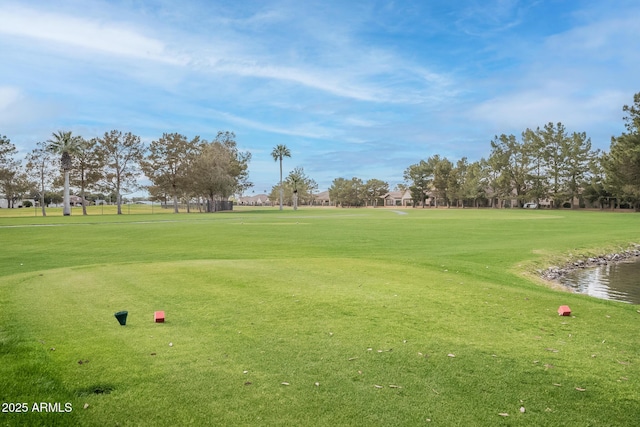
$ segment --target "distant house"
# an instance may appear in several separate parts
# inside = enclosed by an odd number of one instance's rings
[[[407,190],[403,192],[401,191],[391,191],[379,197],[383,200],[384,206],[412,206],[413,202],[410,192]]]
[[[81,205],[87,206],[91,204],[91,202],[78,196],[72,195],[69,196],[71,206],[83,206]]]
[[[260,194],[252,196],[247,196],[239,197],[237,201],[237,205],[244,206],[271,206],[271,203],[267,194]]]
[[[18,200],[13,203],[13,208],[21,208],[24,206],[24,202],[30,202],[32,206],[37,205],[38,201],[34,199],[30,199],[28,198],[26,199]],[[11,204],[10,204],[9,200],[8,200],[4,198],[0,198],[0,208],[5,209],[10,208]]]
[[[324,191],[315,195],[313,204],[315,205],[322,206],[330,206],[332,205],[329,194],[329,191]]]

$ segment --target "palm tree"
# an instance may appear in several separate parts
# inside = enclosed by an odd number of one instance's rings
[[[283,194],[282,171],[282,163],[283,157],[291,157],[290,151],[286,145],[277,145],[273,150],[271,154],[275,162],[279,160],[280,164],[280,210],[283,210]]]
[[[64,173],[63,215],[67,216],[71,215],[69,191],[69,172],[72,167],[72,155],[76,153],[79,149],[81,139],[77,137],[72,136],[71,131],[64,132],[59,130],[58,132],[52,134],[53,138],[47,141],[48,143],[48,149],[53,153],[61,155],[61,167]]]

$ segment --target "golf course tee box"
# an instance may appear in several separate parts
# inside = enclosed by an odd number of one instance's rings
[[[24,403],[51,402],[74,408],[68,413],[0,413],[0,425],[65,426],[153,425],[362,426],[564,426],[635,426],[640,418],[640,306],[583,295],[542,280],[538,272],[579,257],[617,252],[640,240],[640,215],[564,210],[504,209],[404,209],[404,216],[387,209],[297,209],[244,208],[230,213],[153,215],[22,218],[0,218],[0,404]]]

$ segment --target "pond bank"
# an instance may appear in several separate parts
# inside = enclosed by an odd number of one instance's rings
[[[629,261],[636,259],[640,259],[640,244],[632,244],[630,249],[625,250],[614,253],[592,257],[588,257],[585,259],[578,259],[567,263],[563,266],[554,266],[550,267],[545,270],[536,270],[541,278],[548,281],[558,281],[567,274],[575,270],[584,269]]]

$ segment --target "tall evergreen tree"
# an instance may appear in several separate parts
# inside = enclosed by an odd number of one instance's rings
[[[104,166],[105,160],[104,155],[104,151],[100,149],[99,141],[96,137],[88,141],[82,138],[81,139],[73,160],[74,166],[74,172],[72,175],[72,181],[80,190],[80,195],[82,202],[82,207],[83,215],[87,216],[86,202],[86,191],[91,188],[94,188],[103,177]]]
[[[475,207],[479,206],[478,201],[481,199],[486,198],[487,182],[487,172],[483,167],[484,159],[479,160],[481,161],[473,162],[467,166],[466,171],[462,185],[461,194],[463,199],[469,199],[473,201]]]
[[[369,179],[364,183],[365,199],[366,204],[373,206],[377,206],[381,196],[382,196],[389,192],[389,185],[387,182],[377,179]]]
[[[192,178],[195,191],[209,200],[208,211],[214,211],[216,200],[224,200],[235,193],[243,191],[252,185],[248,180],[248,163],[251,158],[251,154],[247,152],[240,152],[237,148],[234,132],[219,132],[213,142],[202,141],[200,148],[192,166]]]
[[[606,181],[613,194],[620,199],[626,201],[634,206],[636,211],[640,211],[640,92],[634,95],[634,104],[630,106],[624,105],[622,110],[628,114],[624,118],[627,131],[616,137],[612,137],[610,151],[605,157],[603,162],[606,173]]]
[[[105,132],[104,136],[98,140],[99,146],[100,154],[104,159],[104,173],[101,181],[104,188],[115,193],[117,206],[117,214],[122,215],[122,192],[135,191],[138,187],[137,179],[139,171],[139,163],[143,158],[144,147],[139,137],[129,132],[124,134],[116,129],[109,132]]]
[[[10,139],[3,135],[0,135],[0,169],[9,169],[17,164],[13,158],[17,153],[17,149],[13,143],[11,143]]]
[[[54,159],[52,152],[48,148],[47,143],[43,142],[39,142],[33,150],[27,154],[26,160],[27,162],[26,166],[30,176],[37,184],[37,194],[40,202],[42,217],[46,216],[46,209],[45,196],[53,183],[53,171],[58,165],[56,164],[58,159]]]
[[[451,199],[450,201],[451,191],[451,175],[453,171],[453,163],[446,158],[442,158],[438,155],[430,157],[427,161],[428,165],[430,162],[433,166],[433,187],[436,197],[442,199],[447,206],[450,207]],[[436,200],[436,208],[437,206],[437,199]]]
[[[585,199],[592,203],[598,203],[601,210],[605,204],[611,204],[612,194],[610,191],[606,182],[605,165],[606,154],[601,152],[598,149],[593,155],[589,166],[590,172],[588,175],[583,195]]]
[[[527,180],[528,184],[528,190],[526,194],[526,199],[535,201],[538,206],[540,201],[548,197],[548,183],[546,171],[544,164],[544,142],[538,132],[532,130],[528,128],[522,134],[522,138],[523,148],[528,156],[530,164]]]
[[[500,194],[505,198],[515,197],[521,207],[524,202],[529,188],[528,179],[531,167],[529,153],[524,143],[519,142],[514,135],[507,135],[503,134],[491,141],[492,152],[491,156],[495,158],[493,164],[499,166],[499,182]]]
[[[13,143],[11,143],[10,139],[3,135],[0,135],[0,190],[7,201],[9,207],[12,207],[12,202],[11,195],[13,182],[15,178],[19,164],[14,158],[17,153],[17,149]]]
[[[544,146],[543,157],[547,174],[549,178],[549,195],[552,199],[553,207],[559,208],[567,197],[565,176],[563,172],[566,168],[567,164],[568,146],[568,137],[564,125],[559,122],[555,125],[550,122],[544,126],[542,130],[538,128],[537,132],[542,140]]]
[[[142,170],[155,186],[156,191],[163,191],[173,197],[174,213],[178,213],[179,197],[190,193],[189,184],[192,180],[190,168],[193,156],[197,153],[200,141],[198,136],[189,141],[186,136],[176,133],[164,133],[160,139],[151,142],[148,153],[140,163]]]
[[[505,146],[499,142],[500,138],[495,137],[491,144],[491,153],[486,161],[485,166],[489,173],[488,183],[491,197],[491,203],[493,207],[504,207],[504,201],[512,197],[512,188],[511,175],[509,172],[509,154],[506,150]],[[504,139],[508,138],[504,134]]]
[[[579,196],[587,181],[586,179],[589,172],[593,156],[591,148],[591,141],[584,132],[580,133],[574,132],[568,140],[565,146],[565,150],[566,165],[561,174],[565,185],[566,193],[570,201],[572,208],[576,208],[575,203]]]
[[[403,176],[412,197],[414,208],[419,202],[424,209],[428,193],[431,189],[431,185],[433,181],[433,166],[422,159],[420,162],[409,166],[404,172]]]

